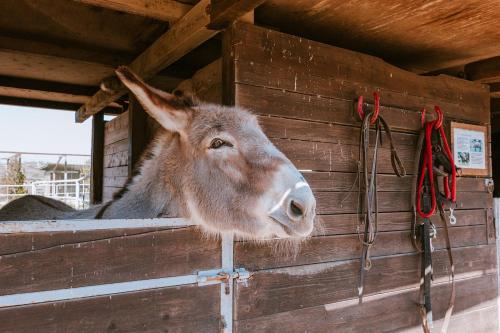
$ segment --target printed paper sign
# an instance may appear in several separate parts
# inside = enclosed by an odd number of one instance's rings
[[[485,133],[481,131],[477,131],[459,128],[454,128],[454,157],[455,163],[459,168],[470,169],[486,169],[486,150]]]

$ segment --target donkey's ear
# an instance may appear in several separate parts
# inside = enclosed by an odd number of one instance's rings
[[[157,89],[150,86],[144,82],[128,68],[124,66],[120,66],[115,72],[124,85],[133,93],[149,115],[153,117],[157,121],[166,129],[173,132],[181,132],[185,129],[192,114],[192,110],[185,102],[174,95],[168,93]]]

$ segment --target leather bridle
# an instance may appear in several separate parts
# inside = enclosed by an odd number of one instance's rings
[[[377,177],[377,167],[379,143],[382,141],[382,130],[384,130],[390,146],[391,154],[391,162],[393,170],[398,177],[402,177],[406,175],[406,171],[398,155],[394,144],[391,130],[388,124],[380,114],[380,99],[378,93],[374,93],[375,106],[373,111],[365,115],[362,109],[363,103],[363,97],[359,96],[357,112],[362,121],[360,136],[358,170],[358,213],[360,217],[360,223],[358,226],[358,236],[362,245],[361,262],[358,290],[359,301],[361,304],[364,291],[364,282],[366,272],[370,270],[372,264],[370,256],[370,251],[376,239],[378,224],[378,200]],[[368,169],[371,125],[375,125],[375,139],[371,161],[371,166],[369,171]],[[360,234],[360,229],[363,229],[363,235]]]
[[[454,266],[449,235],[448,225],[445,212],[445,204],[455,205],[456,199],[456,169],[451,151],[449,147],[443,127],[443,114],[440,108],[436,105],[435,110],[438,116],[437,120],[430,121],[425,123],[418,140],[415,164],[415,170],[418,170],[412,188],[412,205],[413,209],[412,232],[412,241],[414,246],[421,255],[421,270],[419,308],[424,332],[429,333],[432,327],[431,282],[433,278],[432,259],[432,238],[436,238],[436,229],[430,218],[437,209],[445,228],[446,247],[451,268],[450,274],[452,287],[449,304],[444,320],[441,332],[446,333],[450,321],[454,305],[455,295]],[[444,194],[439,191],[438,177],[443,177]],[[455,224],[456,220],[453,214],[453,210],[450,206],[450,224]],[[420,247],[417,240],[417,233],[420,233]],[[425,116],[425,109],[422,114],[422,120]]]

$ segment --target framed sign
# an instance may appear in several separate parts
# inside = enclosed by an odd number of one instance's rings
[[[479,176],[488,175],[489,163],[488,158],[487,127],[483,126],[451,122],[451,140],[454,159],[456,166],[462,169],[462,175],[475,175]]]

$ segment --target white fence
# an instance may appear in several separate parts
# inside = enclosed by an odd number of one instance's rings
[[[83,177],[78,179],[49,181],[36,181],[28,184],[18,185],[0,185],[0,207],[6,204],[10,201],[28,194],[39,195],[58,200],[63,202],[71,206],[76,209],[83,209],[88,208],[90,200],[90,185],[88,182],[88,177]]]

